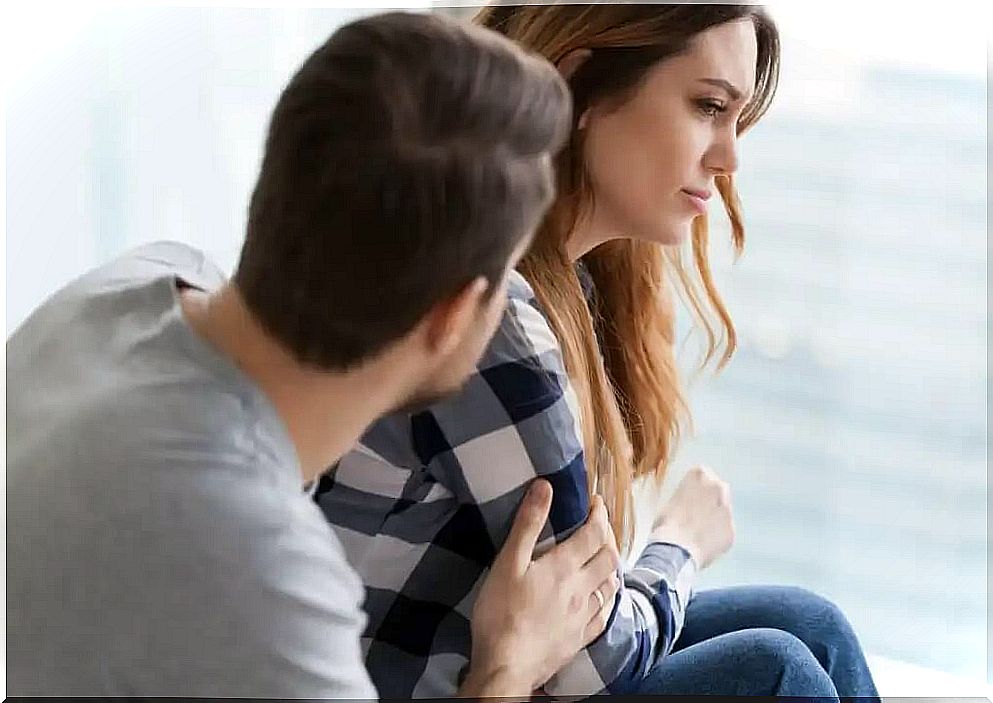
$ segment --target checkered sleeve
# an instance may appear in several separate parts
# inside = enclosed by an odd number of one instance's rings
[[[463,393],[414,419],[414,439],[422,456],[439,481],[453,490],[461,502],[476,506],[496,551],[504,542],[525,489],[536,476],[546,478],[553,487],[553,506],[537,550],[541,551],[566,538],[585,520],[589,510],[586,473],[576,399],[564,367],[559,345],[525,280],[515,275],[511,282],[508,308],[498,332]],[[550,695],[584,695],[633,692],[659,657],[669,652],[680,630],[695,568],[687,552],[674,544],[649,543],[633,567],[624,575],[605,632],[543,686]]]
[[[456,495],[461,503],[477,507],[494,551],[505,541],[522,497],[533,480],[540,476],[551,483],[554,497],[549,519],[539,539],[538,552],[543,552],[572,533],[585,519],[589,509],[586,473],[576,397],[566,375],[557,340],[536,306],[529,285],[516,273],[509,284],[508,305],[498,329],[461,392],[411,417],[413,448],[432,476]]]
[[[565,371],[559,346],[526,281],[516,273],[511,276],[507,308],[497,332],[476,369],[459,393],[416,413],[398,413],[375,423],[361,440],[315,488],[314,497],[365,583],[368,624],[361,640],[366,666],[382,698],[453,697],[470,663],[472,606],[490,565],[506,539],[524,493],[536,476],[546,478],[553,486],[553,503],[536,550],[540,553],[568,537],[586,518],[590,508],[576,397]],[[655,543],[649,545],[622,578],[623,585],[615,599],[605,632],[544,685],[547,693],[555,695],[633,692],[658,658],[668,652],[680,631],[694,568],[686,552],[674,545]]]

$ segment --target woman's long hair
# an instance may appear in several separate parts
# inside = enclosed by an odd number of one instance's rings
[[[565,244],[580,218],[592,208],[593,194],[583,155],[583,133],[574,126],[569,142],[556,159],[558,195],[519,270],[529,280],[562,347],[565,364],[579,399],[590,494],[599,493],[605,499],[620,549],[628,549],[634,536],[632,485],[634,478],[651,474],[662,481],[684,424],[690,420],[675,360],[675,311],[669,288],[679,294],[708,338],[703,366],[719,355],[718,370],[728,362],[737,345],[733,323],[713,282],[707,257],[708,239],[705,215],[693,220],[692,267],[685,265],[683,249],[634,240],[613,240],[582,257],[596,289],[595,305],[588,305],[574,265],[567,256]],[[570,79],[576,121],[591,105],[627,99],[654,65],[687,49],[694,35],[729,21],[751,19],[756,29],[758,51],[754,97],[739,119],[738,134],[753,125],[769,107],[778,82],[779,40],[775,25],[761,7],[742,5],[697,5],[590,4],[586,5],[485,6],[473,21],[501,33],[556,64],[576,48],[593,52]],[[717,177],[716,184],[730,219],[733,247],[740,255],[745,241],[740,206],[731,175]]]

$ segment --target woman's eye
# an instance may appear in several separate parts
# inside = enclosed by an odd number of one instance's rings
[[[710,99],[706,99],[697,101],[697,106],[702,113],[709,117],[716,117],[717,115],[726,111],[726,105],[718,101]]]

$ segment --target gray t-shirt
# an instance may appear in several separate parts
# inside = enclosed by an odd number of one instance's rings
[[[265,395],[234,365],[194,333],[181,312],[177,290],[180,281],[205,290],[215,289],[224,279],[201,253],[177,243],[159,243],[142,247],[78,279],[46,301],[7,341],[7,694],[48,695],[371,698],[377,695],[363,665],[359,640],[367,619],[361,609],[363,587],[318,509],[304,494],[295,451],[284,425]]]

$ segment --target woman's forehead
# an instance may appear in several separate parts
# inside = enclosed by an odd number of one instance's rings
[[[754,27],[750,19],[723,24],[700,33],[695,37],[688,50],[664,62],[660,69],[671,77],[676,76],[690,80],[708,80],[713,87],[720,88],[719,82],[727,83],[747,98],[751,96],[755,81],[757,57],[757,44]]]

